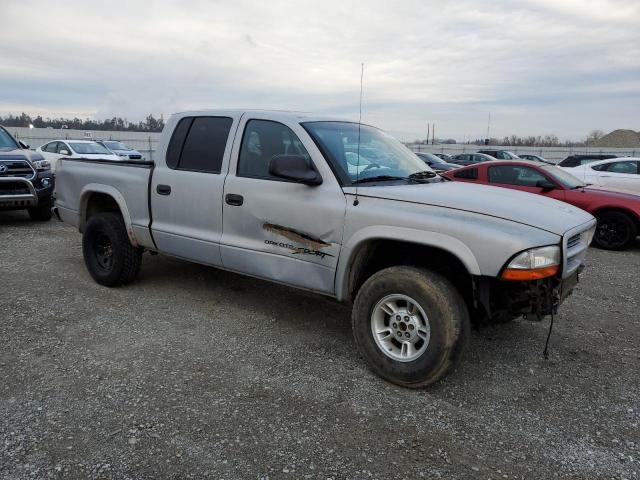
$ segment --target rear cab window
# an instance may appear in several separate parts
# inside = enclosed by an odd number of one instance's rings
[[[166,159],[167,166],[173,169],[217,174],[221,173],[222,164],[233,120],[229,117],[200,116],[196,117],[184,117],[179,121],[174,130],[169,144],[167,148]]]

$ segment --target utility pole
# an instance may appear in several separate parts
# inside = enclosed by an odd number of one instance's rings
[[[486,138],[490,143],[490,128],[491,116],[490,111],[488,115],[487,132]]]
[[[429,143],[430,128],[430,124],[428,123],[427,123],[427,137],[426,142],[428,146]]]
[[[432,145],[436,144],[435,143],[435,123],[433,123],[432,126]]]

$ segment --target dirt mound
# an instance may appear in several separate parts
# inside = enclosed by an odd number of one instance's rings
[[[594,143],[593,146],[602,147],[616,147],[631,148],[640,147],[640,132],[636,132],[632,130],[620,129],[611,132]]]

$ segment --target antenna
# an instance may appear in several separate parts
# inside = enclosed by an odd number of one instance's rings
[[[357,154],[356,177],[356,184],[355,197],[353,205],[356,206],[359,204],[358,193],[358,188],[360,156],[360,147],[361,131],[362,109],[363,83],[364,63],[361,63],[361,69],[360,90],[359,109],[358,132]]]

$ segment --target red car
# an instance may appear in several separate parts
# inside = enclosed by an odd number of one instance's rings
[[[594,244],[604,249],[617,250],[628,248],[633,244],[640,230],[640,196],[615,192],[591,189],[573,175],[554,166],[526,161],[495,161],[468,166],[440,174],[449,180],[479,183],[520,190],[564,201],[587,211],[596,217],[598,224],[594,239]]]

